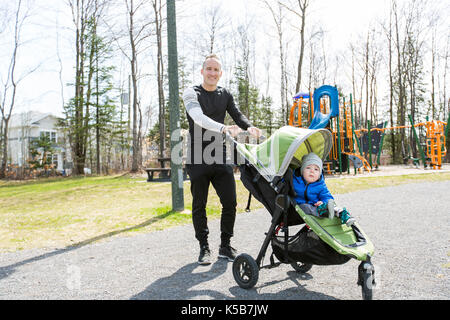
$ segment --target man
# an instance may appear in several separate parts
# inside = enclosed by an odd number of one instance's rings
[[[217,85],[222,75],[221,63],[217,55],[211,54],[205,58],[201,71],[204,80],[201,85],[186,89],[182,96],[186,108],[190,134],[190,154],[186,168],[191,180],[192,206],[192,216],[196,239],[198,240],[200,245],[199,264],[206,265],[211,263],[211,253],[208,242],[208,236],[209,232],[207,224],[206,207],[208,195],[208,189],[211,182],[220,199],[222,210],[220,226],[221,230],[221,244],[219,250],[219,257],[233,261],[236,255],[236,250],[230,246],[230,240],[233,234],[236,212],[236,187],[232,167],[226,163],[226,153],[222,135],[225,131],[232,135],[236,134],[240,131],[239,127],[256,137],[262,133],[259,129],[254,127],[235,105],[232,95],[224,88]],[[225,116],[227,112],[238,125],[228,126],[224,125]]]

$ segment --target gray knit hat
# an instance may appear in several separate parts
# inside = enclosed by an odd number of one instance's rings
[[[317,165],[319,168],[322,173],[323,165],[321,158],[314,153],[311,152],[303,157],[302,160],[301,170],[301,174],[303,174],[303,171],[308,165],[313,164]]]

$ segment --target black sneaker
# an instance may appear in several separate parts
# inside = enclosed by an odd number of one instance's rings
[[[237,251],[229,245],[225,246],[221,246],[219,249],[219,258],[222,258],[227,259],[230,261],[234,261]]]
[[[201,246],[198,260],[198,264],[203,265],[207,265],[211,264],[211,254],[208,245],[203,245],[205,246]]]

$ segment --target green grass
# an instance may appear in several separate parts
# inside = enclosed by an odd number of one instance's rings
[[[188,181],[184,183],[184,197],[186,212],[171,212],[171,183],[147,183],[144,178],[133,178],[126,176],[108,176],[106,177],[86,177],[50,179],[25,182],[0,182],[0,251],[11,251],[39,247],[61,247],[95,241],[117,235],[157,230],[192,222],[190,213],[192,200]],[[213,188],[211,186],[207,212],[209,220],[220,217],[220,202]],[[238,197],[238,211],[244,211],[247,201],[248,193],[239,181],[237,185]],[[255,201],[253,207],[263,207]]]
[[[63,247],[75,245],[83,245],[115,236],[129,235],[163,229],[174,226],[191,223],[191,202],[190,185],[188,181],[184,182],[184,190],[185,212],[171,212],[171,184],[158,182],[149,183],[143,178],[132,178],[128,176],[108,176],[106,177],[93,177],[59,178],[22,182],[0,181],[0,251],[12,251],[40,247]],[[403,176],[369,177],[327,179],[327,184],[333,194],[352,192],[358,190],[424,181],[450,180],[450,173],[429,173]],[[207,212],[209,220],[220,218],[221,207],[220,202],[213,188],[210,187]],[[237,182],[238,212],[243,212],[248,201],[248,192],[239,180]],[[258,201],[252,200],[252,209],[264,207]]]

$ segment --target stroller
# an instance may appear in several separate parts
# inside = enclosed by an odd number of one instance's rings
[[[315,265],[336,265],[345,263],[352,258],[362,261],[358,268],[358,279],[357,283],[362,289],[362,298],[367,301],[372,299],[372,289],[375,284],[374,275],[374,269],[371,260],[374,250],[373,245],[358,223],[354,223],[351,227],[342,224],[339,218],[330,219],[317,217],[305,214],[295,202],[295,193],[292,183],[293,175],[300,167],[302,157],[312,151],[324,160],[328,155],[332,146],[332,133],[326,129],[319,129],[315,130],[286,126],[277,130],[270,138],[259,144],[247,144],[239,143],[227,135],[241,159],[239,167],[241,174],[241,180],[252,196],[262,203],[272,216],[271,225],[256,259],[245,253],[238,255],[235,259],[232,267],[234,279],[240,287],[247,289],[251,288],[257,284],[260,269],[276,267],[283,263],[290,264],[298,273],[306,273]],[[262,266],[264,257],[270,244],[272,248],[269,265]],[[289,227],[299,225],[301,229],[294,235],[289,235]]]

